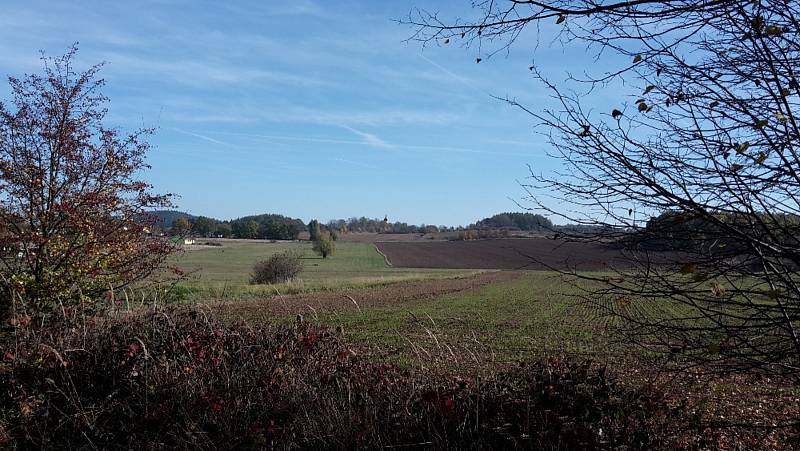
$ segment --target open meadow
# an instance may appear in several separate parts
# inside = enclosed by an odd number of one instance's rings
[[[393,255],[419,259],[438,250],[441,255],[428,258],[430,268],[393,267],[370,242],[339,242],[337,254],[324,260],[312,254],[306,242],[276,243],[247,240],[221,240],[222,247],[204,247],[177,255],[174,261],[193,274],[184,284],[194,290],[190,299],[228,323],[244,323],[268,327],[296,324],[299,319],[337,331],[337,336],[354,353],[369,360],[417,371],[464,377],[485,377],[542,359],[567,356],[578,361],[594,362],[633,385],[661,381],[672,390],[668,396],[683,396],[710,418],[724,419],[735,410],[754,421],[778,421],[796,413],[796,409],[769,400],[798,400],[799,392],[791,387],[761,391],[742,379],[716,379],[710,382],[714,389],[708,393],[709,379],[689,374],[673,381],[658,372],[660,358],[621,340],[614,327],[621,320],[604,309],[604,300],[585,298],[593,285],[532,263],[537,270],[496,270],[492,267],[518,267],[521,257],[517,250],[523,249],[528,257],[546,259],[556,265],[566,255],[571,263],[594,270],[583,274],[598,276],[612,275],[601,271],[615,254],[591,244],[584,249],[574,243],[565,250],[544,239],[510,239],[471,243],[442,241],[434,243],[398,242],[377,244],[390,260]],[[249,267],[257,260],[284,250],[302,251],[305,267],[299,281],[271,286],[248,286]],[[638,313],[654,318],[668,318],[671,308],[653,307]],[[482,264],[475,265],[481,250],[490,249]],[[435,268],[439,265],[448,268],[478,266],[481,270]],[[467,246],[475,246],[476,251],[464,252]],[[415,251],[424,246],[422,257]]]
[[[340,242],[336,244],[336,256],[324,259],[313,252],[308,242],[294,241],[282,241],[219,239],[209,239],[200,241],[213,243],[218,246],[201,245],[189,246],[170,257],[168,264],[180,268],[185,274],[185,279],[180,284],[181,296],[196,300],[258,297],[305,292],[331,290],[349,287],[363,287],[405,280],[452,278],[476,273],[480,270],[459,270],[435,268],[394,268],[387,265],[385,258],[378,252],[373,244],[364,242]],[[302,257],[303,270],[297,278],[291,282],[267,286],[253,285],[249,283],[254,264],[275,254],[288,251],[298,252]]]
[[[294,321],[298,314],[319,323],[343,327],[354,341],[367,344],[388,355],[401,355],[407,364],[410,357],[430,355],[427,345],[453,343],[452,356],[461,348],[466,364],[475,359],[508,363],[550,352],[565,351],[604,360],[612,348],[605,329],[610,318],[595,305],[589,305],[579,297],[580,290],[565,282],[565,276],[553,271],[496,270],[492,268],[519,264],[522,257],[514,251],[520,247],[531,254],[544,255],[552,260],[552,242],[541,239],[522,240],[514,239],[473,243],[480,247],[471,253],[463,253],[464,243],[442,241],[430,254],[438,249],[440,259],[430,258],[431,266],[448,266],[460,258],[464,267],[473,265],[479,252],[493,247],[499,250],[486,259],[482,269],[412,268],[391,266],[373,244],[365,242],[338,242],[335,256],[324,259],[314,254],[308,242],[271,242],[263,240],[209,240],[219,246],[193,246],[173,256],[171,262],[188,274],[177,288],[188,302],[207,305],[229,318],[274,324]],[[304,268],[296,281],[271,285],[250,285],[249,279],[253,264],[273,254],[290,250],[301,254]],[[414,255],[418,248],[429,243],[401,243],[390,249],[395,254]],[[584,253],[595,268],[600,268],[596,253]]]

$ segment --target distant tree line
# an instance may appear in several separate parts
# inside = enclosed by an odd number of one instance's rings
[[[362,216],[346,219],[331,220],[326,224],[327,230],[334,230],[340,233],[358,232],[398,234],[417,233],[432,233],[455,230],[455,227],[428,225],[424,224],[418,225],[411,225],[404,222],[389,222],[387,216],[383,219],[373,218],[367,218]]]
[[[262,239],[289,240],[297,239],[300,233],[306,230],[306,226],[302,220],[275,214],[267,214],[248,216],[227,221],[220,220],[203,216],[192,216],[184,213],[168,211],[153,213],[161,219],[161,232],[177,236],[218,237],[229,238]]]
[[[550,231],[554,228],[551,221],[545,217],[539,214],[525,213],[515,213],[505,212],[481,220],[468,228],[473,229],[499,228],[516,229],[523,231]]]
[[[423,224],[415,225],[397,221],[389,223],[388,218],[353,217],[348,219],[331,220],[324,224],[315,219],[306,224],[302,220],[277,214],[262,214],[225,221],[203,216],[193,216],[179,211],[159,211],[154,213],[161,221],[161,229],[153,231],[178,236],[212,237],[258,239],[295,240],[301,232],[309,232],[311,242],[322,232],[332,233],[336,236],[351,233],[418,234],[426,234],[442,232],[459,232],[459,239],[501,238],[508,236],[508,231],[543,232],[575,232],[589,234],[598,232],[597,227],[573,224],[565,225],[553,225],[549,219],[539,214],[516,212],[501,213],[485,218],[465,227],[440,226]]]

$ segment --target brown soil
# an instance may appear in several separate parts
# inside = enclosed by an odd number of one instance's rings
[[[442,241],[458,240],[459,232],[453,231],[452,232],[418,233],[395,234],[389,233],[359,232],[350,232],[339,235],[339,240],[343,241],[375,243],[380,242],[419,242]],[[511,231],[508,237],[519,238],[526,238],[541,237],[545,235],[537,232]],[[301,233],[301,240],[303,236]]]
[[[356,311],[367,308],[398,304],[408,305],[413,302],[433,298],[452,293],[474,289],[488,284],[511,280],[519,276],[519,272],[498,271],[482,273],[468,277],[449,279],[439,279],[395,282],[389,284],[364,288],[338,290],[334,292],[320,292],[293,295],[275,296],[265,299],[242,301],[226,301],[214,304],[213,308],[229,318],[245,318],[249,321],[258,321],[259,317],[267,320],[276,316],[302,314],[310,319],[319,314],[346,311]]]
[[[372,243],[385,241],[386,242],[421,242],[439,240],[445,240],[452,239],[456,236],[456,232],[432,233],[426,234],[416,233],[398,234],[382,233],[360,232],[351,232],[339,235],[339,240],[351,242],[361,242]]]
[[[393,242],[379,242],[375,244],[388,259],[394,267],[469,269],[531,269],[538,270],[553,269],[602,270],[626,265],[626,261],[617,249],[597,243],[579,243],[540,238],[530,239],[498,239],[467,241]]]

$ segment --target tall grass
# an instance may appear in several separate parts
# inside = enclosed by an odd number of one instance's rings
[[[202,309],[171,311],[155,309],[146,314],[115,320],[94,321],[84,327],[40,330],[21,328],[1,345],[0,382],[5,394],[0,401],[0,441],[5,446],[21,448],[104,449],[296,449],[369,449],[407,447],[434,449],[573,449],[631,447],[663,447],[684,441],[691,430],[686,415],[670,409],[658,391],[621,387],[599,365],[553,356],[484,378],[406,370],[365,359],[349,347],[340,333],[302,321],[274,328],[226,325]],[[452,353],[441,349],[440,359]]]

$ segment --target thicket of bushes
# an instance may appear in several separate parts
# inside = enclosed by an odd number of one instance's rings
[[[481,220],[468,228],[512,228],[524,231],[549,231],[553,229],[553,225],[551,221],[545,217],[539,214],[505,212]]]
[[[450,240],[456,241],[463,240],[461,241],[484,239],[490,239],[507,238],[510,234],[508,229],[470,229],[458,231],[457,235]]]
[[[532,449],[661,448],[681,443],[690,425],[685,412],[669,406],[658,392],[620,387],[593,363],[552,358],[528,364],[483,380],[415,373],[361,359],[343,343],[340,336],[325,329],[302,323],[270,330],[242,325],[226,326],[199,310],[176,312],[154,311],[146,315],[80,328],[45,331],[18,330],[16,341],[7,339],[2,345],[0,371],[0,444],[17,448],[182,449],[248,449],[275,448],[355,449],[417,444],[417,448],[442,449]]]

